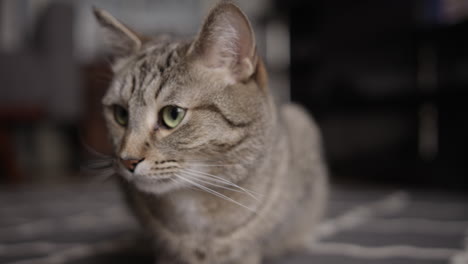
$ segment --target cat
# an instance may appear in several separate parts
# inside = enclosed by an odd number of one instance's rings
[[[321,138],[318,127],[302,108],[291,103],[277,108],[268,87],[266,68],[257,52],[254,32],[245,14],[232,1],[220,1],[209,13],[196,37],[189,41],[175,40],[167,36],[146,37],[136,32],[103,10],[95,8],[94,13],[99,24],[103,27],[115,59],[111,66],[115,76],[102,101],[106,123],[115,154],[114,167],[130,206],[145,229],[154,239],[156,263],[209,264],[258,264],[265,258],[272,257],[294,250],[306,249],[325,210],[328,193],[328,176],[322,153]]]

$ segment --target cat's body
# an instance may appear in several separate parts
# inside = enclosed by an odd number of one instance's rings
[[[117,169],[121,177],[121,184],[132,208],[145,228],[154,236],[158,263],[209,264],[259,264],[264,257],[305,248],[312,238],[314,229],[324,210],[327,193],[327,176],[322,157],[319,131],[305,112],[295,105],[288,105],[277,109],[268,90],[265,68],[256,54],[254,37],[248,21],[239,9],[229,2],[223,2],[212,10],[197,38],[192,42],[176,42],[166,39],[144,39],[103,11],[96,10],[97,19],[116,37],[124,40],[119,42],[122,56],[114,65],[115,79],[104,99],[105,115],[118,160]]]
[[[122,184],[127,193],[129,200],[143,224],[155,235],[160,255],[166,255],[168,260],[162,263],[178,263],[173,261],[181,257],[189,263],[259,263],[261,257],[278,255],[290,250],[304,250],[312,240],[313,231],[323,213],[327,193],[325,173],[319,151],[311,154],[310,150],[320,148],[316,130],[303,111],[292,105],[282,107],[281,116],[303,120],[297,124],[290,124],[284,119],[278,124],[284,128],[274,129],[279,132],[274,136],[275,142],[265,154],[263,161],[250,171],[249,178],[238,185],[262,194],[254,213],[225,200],[215,197],[211,194],[195,190],[185,189],[172,192],[162,196],[154,196],[141,193],[126,183]],[[232,199],[245,204],[252,204],[252,198],[241,193],[229,194]],[[246,257],[251,255],[253,260],[249,262]],[[229,195],[221,190],[220,192]],[[225,262],[220,260],[230,260]]]

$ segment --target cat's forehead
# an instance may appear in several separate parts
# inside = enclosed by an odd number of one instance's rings
[[[162,43],[159,42],[155,43],[151,43],[141,51],[128,59],[126,67],[126,74],[145,73],[151,71],[161,74],[172,66],[179,62],[181,59],[181,44],[177,42],[164,42]]]
[[[169,74],[170,70],[183,59],[183,44],[175,42],[168,43],[157,43],[150,45],[140,52],[119,63],[122,64],[115,74],[112,86],[108,94],[109,100],[118,97],[119,100],[126,101],[130,100],[131,98],[143,100],[150,97],[152,93],[155,97],[159,89],[163,86],[178,81],[178,74]]]

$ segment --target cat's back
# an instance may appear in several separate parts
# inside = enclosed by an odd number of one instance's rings
[[[309,160],[312,158],[321,158],[322,147],[320,130],[313,119],[304,108],[296,104],[291,103],[281,106],[280,113],[282,123],[288,136],[289,142],[294,159],[303,157],[305,159]]]
[[[290,211],[288,215],[289,219],[295,219],[292,224],[291,228],[288,232],[287,243],[289,248],[296,248],[302,245],[308,244],[313,237],[319,220],[323,215],[326,207],[326,203],[328,195],[328,178],[327,169],[324,160],[322,148],[322,138],[319,128],[311,116],[301,106],[294,104],[288,104],[280,107],[280,116],[282,124],[288,140],[290,151],[288,175],[285,175],[292,189],[288,191],[295,194],[295,198]]]

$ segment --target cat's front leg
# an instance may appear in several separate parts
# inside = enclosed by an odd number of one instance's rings
[[[162,256],[158,257],[154,264],[211,264],[215,263],[230,264],[261,264],[262,257],[259,252],[252,252],[241,258],[234,260],[228,261],[218,256],[212,259],[206,259],[202,260],[193,258],[193,259],[185,261],[178,260],[174,257]]]

